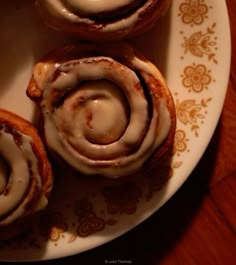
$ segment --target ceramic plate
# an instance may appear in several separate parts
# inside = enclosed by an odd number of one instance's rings
[[[111,181],[105,181],[90,179],[84,179],[64,173],[56,175],[56,183],[47,213],[43,214],[31,233],[14,240],[0,243],[0,260],[15,261],[43,260],[62,257],[82,252],[108,242],[126,232],[142,222],[161,207],[178,189],[191,173],[205,150],[212,136],[221,112],[227,87],[230,63],[230,38],[228,18],[225,1],[221,0],[175,0],[166,16],[162,18],[153,30],[132,41],[145,55],[157,65],[164,75],[171,90],[176,104],[177,124],[174,147],[174,154],[169,164],[162,163],[156,172],[147,171],[145,175],[134,181],[128,180],[118,184]],[[1,82],[0,99],[0,105],[34,122],[36,114],[34,105],[26,96],[25,92],[31,73],[32,67],[47,51],[68,41],[63,35],[45,27],[38,17],[33,1],[14,0],[3,3],[0,12],[0,29],[1,33],[0,50],[0,78]],[[169,177],[164,186],[161,181]]]

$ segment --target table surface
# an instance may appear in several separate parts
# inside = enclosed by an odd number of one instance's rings
[[[97,248],[75,256],[52,261],[46,261],[44,264],[52,265],[57,264],[66,264],[69,262],[79,264],[109,264],[162,265],[205,265],[230,265],[236,264],[236,132],[236,48],[236,4],[236,0],[227,0],[228,9],[231,25],[232,47],[232,63],[229,83],[225,102],[222,114],[213,137],[206,151],[198,165],[186,182],[174,196],[157,212],[150,218],[136,228],[119,238],[109,243]],[[170,216],[175,216],[175,220]]]

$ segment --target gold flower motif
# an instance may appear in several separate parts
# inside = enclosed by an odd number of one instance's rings
[[[78,236],[82,237],[86,237],[97,232],[102,231],[105,227],[105,223],[104,219],[100,218],[95,215],[94,216],[90,215],[92,216],[87,216],[83,218],[83,219],[78,222],[77,231]]]
[[[76,202],[75,209],[75,213],[78,218],[78,221],[76,231],[78,236],[82,237],[86,237],[97,232],[102,231],[105,227],[106,224],[104,219],[101,218],[97,216],[93,209],[93,206],[91,202],[86,198],[82,198],[82,199]]]
[[[203,109],[208,107],[208,103],[212,100],[209,98],[205,100],[203,98],[198,104],[195,99],[184,100],[180,103],[177,99],[176,106],[176,112],[178,120],[185,125],[189,125],[191,126],[191,130],[194,132],[196,137],[198,137],[199,133],[198,132],[200,128],[200,123],[203,123],[203,119],[205,118],[205,112],[202,111]]]
[[[194,65],[185,67],[184,72],[184,74],[180,76],[183,78],[183,82],[182,82],[184,87],[189,88],[189,91],[193,90],[195,92],[200,92],[205,88],[207,89],[209,84],[211,83],[212,79],[211,75],[209,70],[207,70],[206,66],[202,64],[197,65],[193,64]]]
[[[195,25],[193,24],[199,25],[203,23],[204,22],[204,18],[207,18],[208,8],[208,7],[204,2],[203,0],[187,0],[186,2],[181,4],[179,10],[180,8],[180,16],[182,16],[182,22],[186,24],[188,24]]]
[[[209,61],[213,61],[216,65],[218,63],[215,52],[217,49],[216,44],[217,46],[217,41],[216,43],[217,38],[215,36],[214,38],[216,23],[215,23],[210,27],[208,27],[205,33],[201,31],[194,33],[189,37],[184,36],[184,43],[182,43],[182,47],[186,50],[184,50],[184,54],[186,54],[189,52],[194,56],[202,58],[203,56],[207,56]],[[183,34],[183,32],[180,33]]]
[[[178,129],[180,130],[177,130],[175,135],[174,144],[175,153],[184,152],[187,148],[187,142],[188,140],[186,136],[186,132],[182,130]]]

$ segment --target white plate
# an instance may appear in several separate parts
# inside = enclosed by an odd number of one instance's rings
[[[221,0],[174,0],[171,8],[168,14],[160,20],[156,28],[133,41],[136,46],[157,65],[164,75],[175,99],[177,114],[177,127],[175,145],[175,152],[170,166],[171,170],[166,166],[160,167],[160,171],[154,172],[148,176],[136,182],[129,182],[115,187],[108,182],[82,180],[73,176],[57,176],[56,184],[48,212],[35,227],[33,233],[17,240],[1,243],[0,248],[0,260],[14,261],[33,260],[42,260],[63,257],[82,252],[100,245],[111,240],[128,231],[146,219],[163,205],[178,189],[188,177],[207,147],[218,121],[222,108],[227,87],[230,63],[230,38],[228,18],[225,1]],[[34,104],[25,96],[25,90],[31,74],[32,66],[49,50],[67,41],[63,35],[46,28],[39,19],[32,1],[11,0],[4,3],[0,11],[0,30],[1,34],[0,49],[0,78],[1,82],[0,99],[0,106],[17,113],[34,122],[35,111]],[[159,177],[166,173],[173,174],[165,186],[159,189]]]

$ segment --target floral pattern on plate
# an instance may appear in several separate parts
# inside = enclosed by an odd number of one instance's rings
[[[100,180],[92,178],[85,179],[81,178],[74,173],[62,172],[57,172],[56,191],[52,197],[47,212],[43,214],[31,232],[13,240],[0,243],[0,260],[43,260],[62,257],[82,252],[107,242],[128,231],[145,220],[165,203],[183,183],[200,158],[209,142],[219,117],[224,100],[230,61],[230,53],[228,48],[230,44],[228,19],[224,0],[174,0],[168,14],[162,18],[158,25],[143,38],[144,44],[143,52],[147,54],[152,51],[151,58],[163,73],[172,92],[176,104],[177,126],[173,150],[153,168],[147,168],[143,174],[120,182],[112,180]],[[30,120],[35,120],[36,112],[25,96],[25,88],[30,76],[33,64],[47,51],[64,41],[61,35],[43,27],[37,17],[32,3],[27,1],[21,4],[17,1],[12,1],[4,11],[5,15],[0,11],[3,18],[2,26],[8,26],[9,30],[5,31],[0,27],[3,34],[3,47],[9,52],[9,56],[2,56],[3,62],[9,62],[0,73],[3,81],[8,72],[12,82],[10,90],[4,89],[4,82],[0,97],[0,102],[2,106],[16,111]],[[23,35],[19,41],[15,30],[8,22],[9,17],[14,18],[14,22],[24,29],[27,28],[28,34]],[[21,62],[21,71],[15,75],[16,83],[12,79],[12,65],[11,61],[17,57]],[[10,51],[15,49],[16,40],[22,52],[12,57]],[[20,104],[11,101],[17,93]],[[146,43],[146,36],[152,41]],[[196,144],[201,140],[201,146]],[[48,38],[54,41],[49,43]],[[9,43],[9,39],[15,40]]]
[[[184,49],[184,54],[190,53],[195,56],[198,57],[203,58],[201,57],[207,56],[208,60],[213,61],[216,65],[218,62],[217,58],[216,60],[217,42],[217,38],[215,35],[215,31],[216,23],[212,23],[214,24],[208,27],[207,27],[205,31],[198,31],[194,33],[189,36],[184,36],[184,43],[183,41],[182,46]],[[181,34],[185,34],[182,31]]]
[[[196,25],[200,25],[204,23],[205,19],[209,18],[208,17],[209,9],[213,7],[212,6],[208,6],[204,0],[187,0],[182,3],[181,3],[179,7],[179,12],[180,10],[179,16],[181,16],[182,22],[185,24],[189,24],[192,26]]]
[[[195,65],[197,64],[192,64],[194,65],[187,66],[185,67],[182,75],[181,76],[183,80],[182,85],[187,88],[189,92],[193,91],[194,92],[202,92],[203,89],[208,89],[208,85],[210,85],[212,81],[211,71],[207,69],[205,65],[201,64]]]

